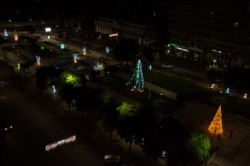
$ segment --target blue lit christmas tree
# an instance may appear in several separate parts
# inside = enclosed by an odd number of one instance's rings
[[[137,62],[137,64],[134,72],[130,80],[129,81],[126,85],[129,85],[133,83],[133,86],[131,90],[132,91],[136,90],[140,92],[143,92],[144,84],[144,78],[142,68],[142,64],[140,58]]]

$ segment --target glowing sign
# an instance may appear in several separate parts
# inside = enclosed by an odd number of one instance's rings
[[[76,139],[76,135],[74,135],[72,136],[67,138],[53,143],[49,144],[45,146],[45,150],[48,151],[52,150],[59,146],[69,143],[74,142]]]

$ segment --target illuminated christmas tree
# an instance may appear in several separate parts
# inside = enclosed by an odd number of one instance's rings
[[[140,58],[137,62],[137,64],[134,72],[129,82],[128,81],[126,85],[131,85],[129,84],[134,83],[132,88],[131,91],[138,90],[136,91],[142,92],[144,87],[144,78],[142,68],[142,64]]]
[[[223,132],[222,121],[222,117],[221,106],[220,104],[215,115],[208,129],[209,131],[210,132],[214,134],[222,134]]]

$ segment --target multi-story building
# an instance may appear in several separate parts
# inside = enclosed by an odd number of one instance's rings
[[[110,35],[118,35],[119,38],[131,39],[135,39],[139,41],[143,42],[147,44],[156,40],[156,36],[155,25],[151,23],[141,22],[135,22],[120,20],[109,18],[102,17],[98,17],[95,21],[95,32],[100,34],[109,36]]]
[[[175,43],[172,45],[176,46],[177,54],[179,56],[185,56],[195,60],[204,60],[209,63],[220,63],[226,65],[234,65],[250,68],[250,1],[246,0],[187,0],[177,0],[170,2],[168,18],[169,22],[168,27],[170,43]]]

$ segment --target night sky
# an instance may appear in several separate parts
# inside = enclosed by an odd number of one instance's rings
[[[111,16],[113,15],[129,17],[140,15],[144,17],[148,17],[152,16],[155,11],[157,11],[162,4],[160,4],[160,0],[118,0],[116,3],[112,0],[105,0],[107,1],[99,0],[65,0],[61,1],[45,0],[27,0],[21,1],[7,0],[1,5],[0,16],[1,20],[11,19],[15,19],[20,20],[18,19],[40,18],[44,19],[58,15],[67,17],[76,16]]]

